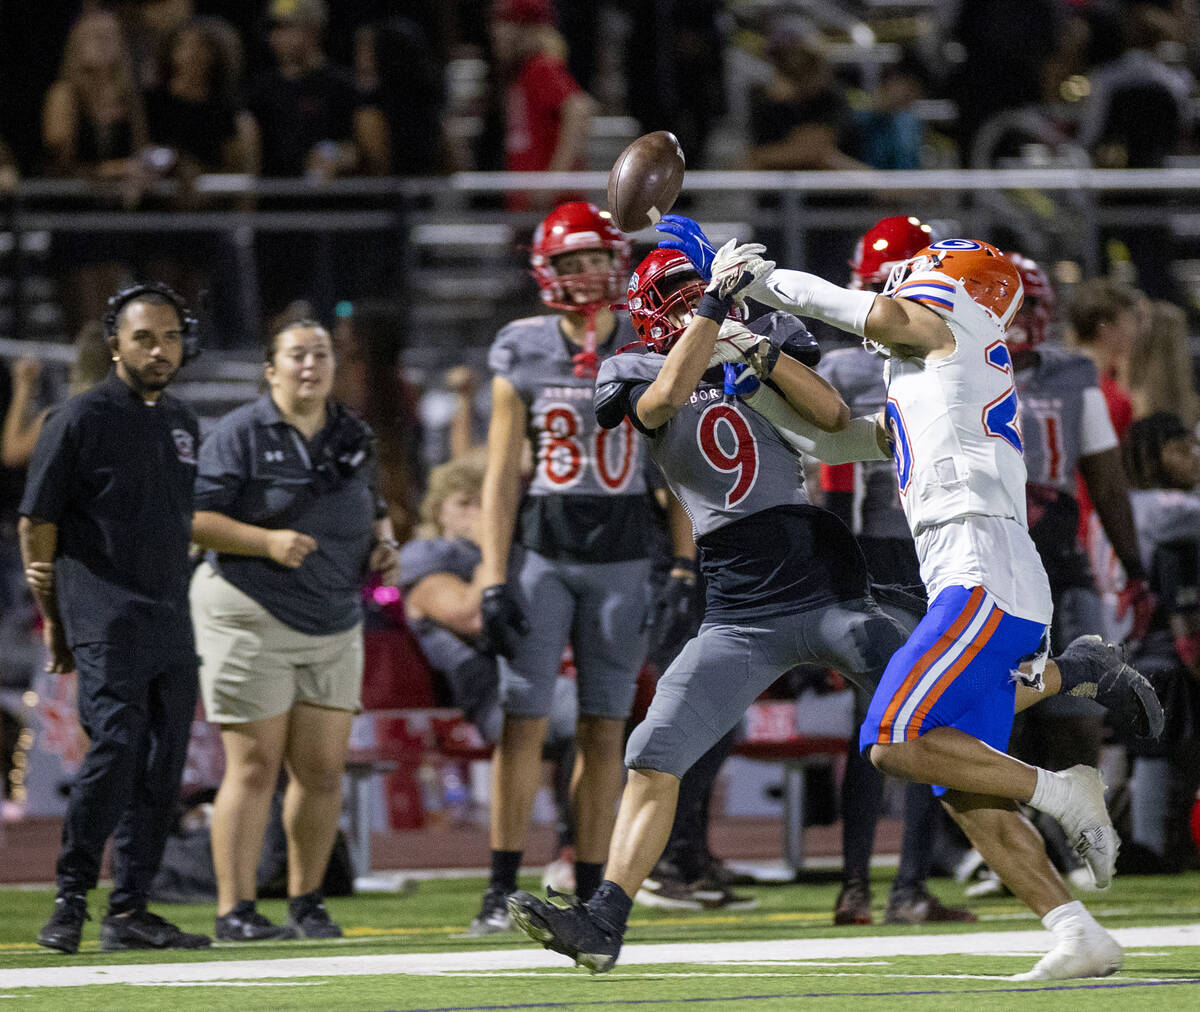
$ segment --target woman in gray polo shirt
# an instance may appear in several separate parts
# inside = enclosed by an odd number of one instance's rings
[[[218,890],[216,937],[223,940],[339,936],[342,932],[327,914],[319,891],[334,840],[341,807],[341,780],[353,714],[359,709],[362,672],[361,587],[371,571],[393,586],[398,575],[396,543],[377,485],[370,429],[330,399],[335,364],[330,334],[319,323],[307,320],[289,323],[272,336],[266,349],[267,394],[221,418],[201,445],[193,539],[210,552],[191,582],[191,605],[201,663],[201,690],[208,719],[220,724],[227,768],[213,807],[212,846]],[[274,925],[255,910],[257,863],[276,779],[284,762],[290,776],[283,807],[289,854],[287,927]]]

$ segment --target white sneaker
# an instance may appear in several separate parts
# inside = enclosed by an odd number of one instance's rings
[[[1070,792],[1070,807],[1059,820],[1070,844],[1090,870],[1097,889],[1107,889],[1111,883],[1120,844],[1119,837],[1112,824],[1104,799],[1105,785],[1098,770],[1084,765],[1077,765],[1058,774],[1068,780]]]
[[[1106,932],[1101,929],[1066,936],[1028,972],[1012,976],[1011,980],[1058,980],[1108,976],[1119,970],[1123,962],[1123,952],[1119,944]]]

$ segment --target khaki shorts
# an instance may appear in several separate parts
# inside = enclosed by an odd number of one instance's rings
[[[291,628],[272,615],[264,607],[216,573],[207,562],[195,571],[190,588],[190,605],[200,660],[200,689],[208,720],[222,725],[263,720],[288,712],[296,702],[360,713],[363,665],[362,625],[330,635],[307,635]]]

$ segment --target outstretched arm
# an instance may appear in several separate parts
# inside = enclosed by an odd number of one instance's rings
[[[796,449],[829,464],[838,464],[861,460],[887,459],[890,455],[886,434],[875,417],[852,418],[842,429],[834,432],[824,431],[811,424],[790,406],[787,401],[765,385],[760,385],[756,391],[741,398],[744,402],[774,425],[782,437]]]
[[[766,278],[748,288],[747,295],[770,306],[819,320],[882,345],[920,355],[954,348],[954,338],[946,324],[936,313],[914,302],[864,291],[845,289],[806,272],[776,269]]]

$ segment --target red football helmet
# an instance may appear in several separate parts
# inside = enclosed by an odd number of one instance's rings
[[[693,310],[707,287],[686,255],[678,250],[655,248],[638,266],[629,280],[627,301],[632,324],[641,341],[655,351],[666,354],[690,321]]]
[[[1049,339],[1056,309],[1056,297],[1048,275],[1035,261],[1015,252],[1006,254],[1016,267],[1020,275],[1024,292],[1024,302],[1015,317],[1006,340],[1011,350],[1039,345]]]
[[[883,284],[896,264],[907,260],[929,245],[935,238],[931,227],[912,216],[895,216],[880,220],[860,238],[850,262],[851,272],[850,288],[857,289]]]
[[[1015,265],[997,248],[985,242],[968,239],[945,239],[928,246],[906,261],[893,267],[883,290],[883,295],[893,295],[911,279],[915,285],[918,275],[939,274],[952,282],[961,282],[970,298],[992,316],[1003,329],[1007,328],[1021,307],[1023,296],[1021,276]]]
[[[631,256],[631,242],[613,225],[609,214],[598,209],[594,204],[578,201],[560,205],[541,222],[534,233],[530,261],[534,276],[540,286],[542,299],[548,306],[566,310],[581,311],[586,304],[574,302],[571,296],[574,291],[601,288],[600,294],[586,305],[606,307],[620,298],[625,280],[628,276]],[[605,272],[568,275],[559,274],[554,265],[554,258],[562,254],[591,249],[603,249],[611,252],[611,265]]]

